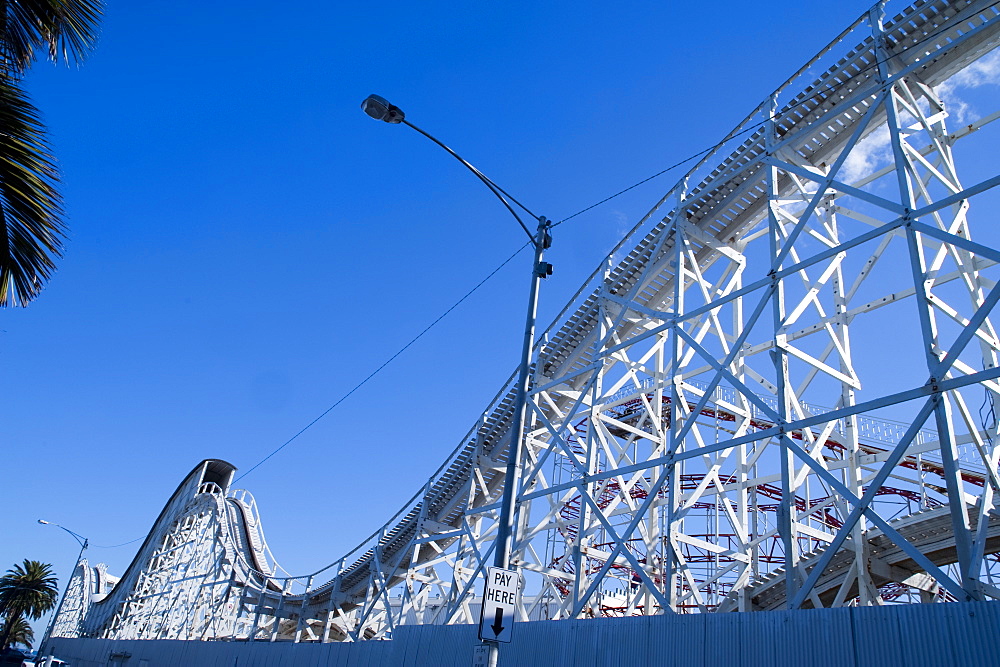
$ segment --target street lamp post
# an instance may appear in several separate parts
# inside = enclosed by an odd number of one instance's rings
[[[36,655],[40,658],[42,655],[66,598],[73,575],[78,567],[89,544],[88,539],[60,525],[40,519],[37,519],[39,524],[55,526],[70,534],[81,546],[74,568],[67,579],[65,588],[59,603],[49,623]]]
[[[552,265],[543,260],[544,251],[551,246],[551,221],[542,216],[537,216],[449,147],[433,136],[406,120],[403,111],[377,95],[371,95],[362,102],[362,108],[369,117],[392,124],[405,124],[437,144],[468,168],[504,205],[528,236],[534,250],[530,289],[516,390],[513,420],[502,496],[500,517],[494,549],[494,567],[510,569],[510,543],[514,530],[514,508],[524,436],[523,431],[529,379],[530,354],[533,349],[540,281],[552,273]],[[537,221],[533,235],[513,207],[512,202]],[[498,657],[498,643],[486,641],[490,648],[489,665],[496,666]]]

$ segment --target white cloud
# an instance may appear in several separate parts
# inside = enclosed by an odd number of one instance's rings
[[[616,232],[616,238],[622,238],[631,228],[628,216],[623,212],[618,210],[614,210],[610,212],[615,222]]]
[[[996,49],[990,53],[976,61],[947,80],[943,85],[955,87],[977,87],[990,84],[995,85],[1000,84],[1000,49]]]
[[[959,93],[983,86],[992,85],[1000,85],[1000,47],[966,67],[941,84],[936,87],[935,91],[944,102],[949,113],[960,124],[964,124],[975,118],[974,109]],[[883,125],[859,142],[849,154],[837,177],[841,182],[852,183],[857,182],[891,163],[893,159],[889,132],[887,126]],[[920,100],[926,114],[926,100]]]
[[[863,139],[852,149],[845,161],[837,178],[842,182],[853,183],[871,174],[892,161],[890,135],[887,126],[883,125]]]
[[[973,107],[959,95],[958,91],[972,89],[987,85],[1000,85],[1000,49],[996,49],[990,53],[974,62],[938,86],[934,89],[944,102],[950,114],[963,124],[973,119]]]

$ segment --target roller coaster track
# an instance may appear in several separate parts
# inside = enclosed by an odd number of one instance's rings
[[[973,406],[1000,395],[1000,342],[988,316],[999,299],[1000,251],[974,241],[969,221],[972,202],[1000,183],[995,173],[960,182],[952,146],[975,138],[998,114],[953,127],[937,88],[1000,44],[1000,13],[994,3],[971,0],[930,0],[913,3],[888,20],[880,2],[770,95],[667,193],[577,292],[533,349],[525,454],[520,473],[512,559],[530,591],[518,612],[524,619],[786,608],[927,599],[981,600],[998,596],[992,555],[1000,542],[993,507],[999,489],[996,415],[977,418]],[[389,637],[401,623],[475,623],[483,566],[490,564],[513,415],[514,373],[451,455],[409,502],[356,549],[311,575],[291,576],[279,568],[266,544],[252,495],[230,489],[234,467],[222,461],[206,460],[187,477],[167,504],[128,570],[104,598],[89,598],[101,580],[85,562],[76,571],[82,600],[61,613],[56,634],[106,637],[334,641]],[[893,349],[878,355],[880,318],[893,313]],[[860,172],[851,165],[883,148],[888,158]]]
[[[892,525],[906,540],[928,556],[935,565],[942,566],[954,564],[958,559],[951,519],[947,506],[923,510],[894,521]],[[866,534],[871,559],[869,569],[872,578],[881,586],[892,583],[904,583],[926,594],[937,595],[940,589],[935,581],[924,573],[921,567],[881,531],[876,529]],[[824,607],[837,606],[857,596],[856,580],[848,571],[854,566],[848,551],[841,551],[835,557],[813,589],[814,599],[818,599]],[[780,569],[751,589],[754,610],[783,609],[787,601],[783,573]],[[994,554],[1000,551],[1000,517],[990,515],[987,536],[986,553]],[[808,573],[820,554],[810,554],[800,560],[799,567]],[[802,607],[813,607],[813,600],[808,600]],[[974,526],[978,518],[970,517]],[[732,606],[728,604],[722,611]]]

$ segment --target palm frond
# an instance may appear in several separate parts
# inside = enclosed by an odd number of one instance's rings
[[[45,36],[49,46],[49,57],[54,61],[62,60],[69,64],[81,63],[96,44],[99,36],[99,28],[104,6],[103,0],[49,0],[51,11],[50,21],[46,23]]]
[[[0,78],[0,306],[27,305],[40,291],[55,269],[55,258],[60,256],[65,230],[60,196],[56,189],[58,174],[48,147],[44,128],[35,108],[22,90],[15,84]]]
[[[23,616],[36,620],[55,606],[58,597],[57,580],[51,569],[51,565],[32,560],[24,559],[23,565],[16,565],[0,578],[0,614],[8,617]]]
[[[8,61],[13,73],[20,73],[26,70],[35,59],[37,50],[45,48],[51,61],[73,64],[82,62],[95,45],[99,35],[99,26],[104,6],[103,0],[7,0],[3,33],[0,37],[0,43],[6,51]]]
[[[7,634],[7,641],[9,645],[21,644],[31,649],[34,639],[34,634],[33,629],[26,619],[22,616],[11,616],[6,619],[4,630]]]

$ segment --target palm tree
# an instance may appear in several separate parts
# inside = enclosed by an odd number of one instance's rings
[[[0,615],[7,618],[0,640],[0,650],[6,649],[10,643],[17,619],[28,618],[36,620],[54,607],[58,598],[57,582],[50,565],[36,561],[25,559],[23,565],[16,565],[0,578]]]
[[[37,296],[55,268],[54,259],[60,256],[65,230],[61,198],[57,189],[58,173],[48,147],[45,130],[38,113],[21,87],[22,76],[42,50],[52,62],[80,63],[96,43],[99,22],[103,9],[103,0],[0,0],[0,152],[0,307],[26,305]]]
[[[5,631],[7,626],[10,626],[8,642],[11,646],[20,644],[30,649],[33,643],[34,637],[33,629],[26,619],[22,617],[10,618],[5,621]]]

